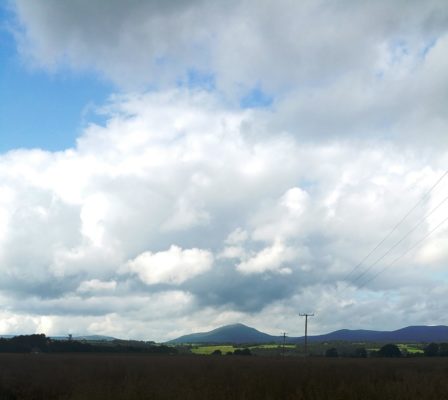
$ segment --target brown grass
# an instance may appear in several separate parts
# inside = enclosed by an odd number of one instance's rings
[[[279,359],[262,357],[110,355],[0,354],[0,400],[27,399],[39,400],[66,399],[166,399],[199,400],[203,399],[262,400],[317,399],[339,400],[400,399],[439,400],[448,399],[448,359],[323,359]]]

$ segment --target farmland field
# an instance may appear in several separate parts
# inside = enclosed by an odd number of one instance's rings
[[[101,399],[170,399],[195,400],[212,399],[303,400],[400,399],[439,400],[448,398],[448,362],[447,358],[371,359],[281,358],[223,356],[219,357],[139,355],[115,355],[0,354],[0,399],[6,400]]]
[[[405,354],[407,353],[416,355],[417,354],[421,354],[421,356],[424,352],[423,348],[425,347],[424,345],[420,344],[410,344],[405,343],[401,344],[397,344],[397,345],[402,353]],[[370,351],[378,351],[380,347],[382,346],[378,345],[376,346],[369,346],[368,349]]]
[[[226,353],[235,351],[236,349],[240,349],[244,348],[240,346],[226,345],[196,345],[191,348],[191,351],[193,354],[208,355],[212,354],[215,350],[220,350],[222,354],[226,354]],[[256,350],[258,349],[263,350],[270,349],[279,350],[283,347],[278,344],[261,344],[259,345],[252,345],[248,347],[251,350]],[[295,349],[296,345],[286,344],[284,349]]]
[[[203,346],[194,346],[191,350],[192,354],[208,355],[212,354],[214,351],[219,350],[224,354],[228,352],[233,352],[236,348],[232,345],[205,345]]]

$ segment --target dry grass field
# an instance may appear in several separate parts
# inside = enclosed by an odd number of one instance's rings
[[[338,400],[400,399],[439,400],[448,399],[448,358],[382,359],[333,359],[317,358],[311,359],[220,356],[191,356],[101,355],[21,354],[0,354],[0,400],[25,399],[41,400],[67,399],[169,399],[196,400],[207,399],[258,400],[317,399]]]

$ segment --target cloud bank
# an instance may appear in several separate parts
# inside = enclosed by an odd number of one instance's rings
[[[230,322],[238,315],[272,331],[271,316],[278,329],[285,323],[291,306],[317,308],[324,314],[331,305],[330,298],[346,302],[364,318],[358,309],[370,304],[353,290],[344,290],[341,284],[347,274],[403,213],[404,209],[410,208],[441,174],[444,157],[425,160],[409,149],[405,155],[397,156],[397,148],[390,144],[381,150],[350,144],[326,144],[302,145],[292,136],[282,135],[256,138],[250,133],[258,124],[256,111],[230,111],[216,103],[212,94],[176,90],[169,92],[118,97],[108,107],[110,115],[106,126],[90,125],[79,139],[76,148],[54,153],[37,150],[12,151],[0,157],[2,238],[0,245],[2,305],[13,317],[5,316],[8,330],[22,330],[34,322],[37,330],[44,315],[51,331],[78,330],[81,318],[85,330],[126,336],[129,328],[138,337],[153,336],[159,339],[167,337],[154,325],[173,333],[187,331],[189,326],[212,326],[220,322]],[[371,283],[369,290],[397,289],[406,291],[422,285],[443,288],[429,276],[423,282],[414,278],[424,267],[442,273],[444,256],[431,249],[435,242],[419,251],[417,258],[407,258],[391,273]],[[313,304],[307,297],[314,288],[319,293],[332,293],[326,305]],[[422,215],[444,194],[441,187],[430,201],[416,212],[415,219]],[[420,229],[400,249],[423,235]],[[395,237],[409,229],[414,221],[410,220]],[[447,240],[442,230],[436,240]],[[282,309],[285,317],[273,317]]]
[[[283,331],[300,334],[298,312],[315,310],[314,333],[345,327],[393,328],[412,323],[443,323],[441,309],[446,307],[446,252],[440,250],[448,238],[446,230],[437,231],[428,242],[359,291],[346,275],[443,174],[447,164],[448,11],[444,2],[287,2],[158,2],[34,1],[17,0],[14,5],[20,25],[15,32],[24,58],[55,74],[67,69],[92,71],[114,82],[119,89],[99,111],[107,122],[87,125],[73,148],[58,152],[19,149],[0,155],[0,298],[2,307],[1,332],[94,333],[159,340],[240,320],[272,333]],[[439,186],[389,240],[390,246],[448,194],[447,184]],[[443,206],[412,234],[379,267],[405,251],[447,215]]]

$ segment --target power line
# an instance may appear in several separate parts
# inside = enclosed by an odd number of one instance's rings
[[[398,228],[408,217],[429,195],[440,183],[448,174],[448,169],[443,174],[424,195],[420,199],[402,218],[389,232],[359,263],[345,276],[344,281],[348,280],[351,275],[360,268],[363,263],[388,239]]]
[[[448,195],[436,206],[432,209],[421,219],[398,241],[391,247],[381,256],[375,261],[371,264],[360,274],[354,279],[353,279],[351,283],[354,284],[364,277],[370,270],[382,260],[393,250],[399,245],[407,238],[419,227],[436,211],[448,200]]]
[[[360,289],[365,286],[369,283],[376,278],[387,269],[393,265],[410,252],[416,248],[420,245],[431,235],[446,222],[448,221],[448,217],[447,217],[421,239],[409,248],[402,254],[387,265],[370,278],[366,280],[363,284],[358,287],[358,289]]]

